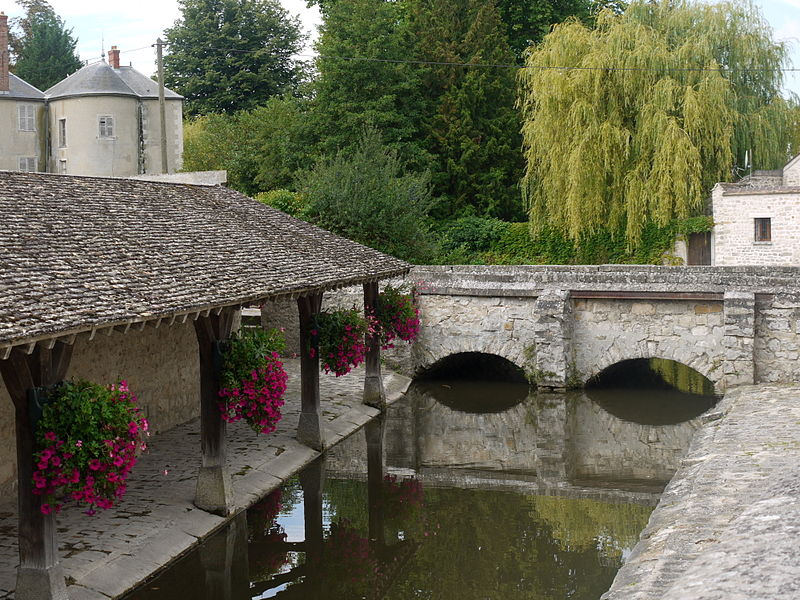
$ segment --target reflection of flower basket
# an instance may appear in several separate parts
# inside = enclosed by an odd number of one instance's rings
[[[247,513],[248,533],[248,538],[252,548],[249,554],[251,577],[255,580],[262,580],[268,578],[281,569],[288,561],[288,550],[284,549],[283,545],[288,536],[277,522],[277,518],[282,507],[281,501],[281,489],[276,489],[262,500],[250,508]]]
[[[382,498],[385,522],[390,528],[406,532],[406,537],[415,537],[425,529],[422,514],[424,503],[424,493],[422,483],[417,479],[408,477],[399,481],[395,475],[387,474],[383,480]]]
[[[257,329],[244,331],[227,341],[224,345],[219,408],[222,418],[229,423],[244,419],[256,433],[268,434],[275,430],[281,416],[280,407],[284,404],[283,397],[286,389],[287,375],[277,353],[283,348],[284,343],[281,335],[277,330],[265,331]]]
[[[315,573],[323,581],[328,596],[333,597],[361,598],[367,594],[373,585],[373,580],[379,568],[378,562],[370,546],[369,540],[361,535],[345,518],[331,524],[329,534],[324,542],[321,565],[311,565]]]
[[[137,459],[137,453],[146,449],[144,439],[147,435],[148,425],[125,381],[106,387],[83,380],[61,384],[42,392],[48,400],[36,425],[36,467],[33,474],[34,494],[44,496],[47,501],[41,505],[41,511],[46,514],[59,511],[64,500],[70,499],[88,505],[87,514],[94,514],[95,508],[108,509],[126,493],[126,480]],[[34,394],[32,405],[39,406],[39,394]]]

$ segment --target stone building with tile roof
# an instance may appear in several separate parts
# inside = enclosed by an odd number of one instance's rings
[[[87,65],[44,92],[40,91],[9,72],[7,15],[0,13],[0,129],[9,131],[10,135],[0,136],[0,169],[34,172],[123,177],[145,174],[149,175],[178,171],[182,165],[183,142],[182,119],[182,97],[169,89],[165,89],[165,132],[167,164],[163,169],[161,158],[161,126],[158,84],[129,66],[120,66],[120,52],[114,45],[109,52],[109,60]]]
[[[225,427],[217,408],[219,382],[214,374],[214,345],[229,338],[240,307],[278,298],[295,298],[300,317],[302,398],[298,441],[320,451],[324,445],[319,404],[319,358],[310,353],[309,333],[326,291],[362,283],[366,307],[376,306],[378,281],[407,273],[411,265],[305,223],[226,188],[122,179],[0,171],[0,376],[0,489],[17,489],[20,511],[20,563],[16,588],[17,598],[66,598],[55,538],[54,516],[38,511],[43,498],[32,493],[33,433],[27,391],[73,376],[107,383],[126,378],[158,431],[200,415],[202,432],[198,452],[200,467],[195,505],[224,516],[230,513],[231,484],[224,457]],[[368,352],[365,397],[382,401],[377,340]]]

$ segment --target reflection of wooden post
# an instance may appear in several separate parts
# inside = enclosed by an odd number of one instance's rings
[[[382,383],[380,363],[380,341],[377,337],[368,335],[366,340],[367,350],[365,364],[366,369],[364,393],[364,403],[368,405],[382,409],[385,407],[385,394]],[[378,281],[363,284],[364,294],[364,304],[365,314],[376,314],[378,299]]]
[[[383,413],[365,425],[367,445],[369,521],[369,535],[370,541],[381,545],[385,543],[384,522],[383,485],[385,474],[384,447],[385,421]]]
[[[246,597],[249,590],[249,581],[246,576],[247,564],[247,531],[246,512],[242,512],[228,524],[225,529],[217,533],[203,543],[200,548],[200,559],[205,575],[205,599],[210,600],[232,600]],[[242,568],[245,568],[245,578],[241,576]],[[242,546],[244,546],[244,557],[242,557]]]
[[[197,507],[212,513],[227,516],[233,508],[233,494],[230,476],[226,464],[226,422],[222,419],[218,408],[220,381],[219,382],[220,369],[217,343],[229,338],[233,327],[235,310],[231,308],[225,308],[217,315],[211,314],[205,317],[200,317],[194,322],[200,356],[201,442],[202,461],[197,482],[195,502]]]
[[[322,433],[319,386],[319,356],[316,352],[312,358],[309,354],[314,316],[320,312],[322,301],[322,292],[301,297],[297,299],[300,321],[301,393],[301,411],[297,434],[297,438],[300,443],[320,451],[324,449],[324,441]]]
[[[20,562],[18,567],[15,597],[19,600],[64,600],[68,599],[63,571],[59,561],[54,514],[45,515],[41,513],[42,497],[33,494],[32,476],[34,469],[33,454],[35,449],[34,432],[28,401],[28,390],[35,387],[49,386],[64,379],[71,359],[72,346],[58,342],[51,350],[38,345],[31,355],[26,355],[22,348],[14,348],[7,360],[0,360],[0,372],[15,406],[17,455],[19,516],[18,541]]]
[[[323,455],[312,462],[301,471],[299,475],[303,493],[306,560],[309,570],[307,584],[312,593],[310,598],[315,598],[319,596],[321,589],[321,581],[317,574],[324,560],[323,553],[324,534],[323,523],[323,497],[325,456]]]

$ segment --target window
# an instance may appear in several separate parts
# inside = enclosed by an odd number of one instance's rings
[[[60,148],[64,148],[67,146],[66,137],[66,120],[67,119],[63,118],[58,120],[58,139]]]
[[[33,104],[18,104],[18,122],[20,131],[35,131],[35,112]]]
[[[757,242],[771,242],[771,218],[754,218],[755,232],[754,240]]]
[[[35,172],[37,169],[37,161],[35,157],[19,157],[18,163],[19,171],[26,172]]]
[[[112,138],[114,135],[114,120],[112,116],[104,116],[99,116],[99,137],[104,138]]]
[[[59,161],[59,173],[63,174],[67,174],[67,161],[63,159],[62,159],[60,160]]]

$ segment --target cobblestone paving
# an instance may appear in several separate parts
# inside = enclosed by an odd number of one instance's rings
[[[143,455],[131,475],[126,496],[117,508],[88,517],[74,507],[65,507],[58,519],[60,551],[71,600],[91,600],[118,596],[137,584],[227,521],[196,508],[192,503],[200,457],[199,440],[199,423],[197,419],[151,438],[147,454]],[[294,434],[299,420],[300,404],[299,360],[286,360],[289,381],[282,419],[276,432],[268,436],[258,436],[244,423],[228,425],[228,461],[231,471],[237,509],[246,508],[315,458],[319,453],[298,443]],[[360,369],[345,377],[321,376],[320,385],[326,444],[329,448],[354,432],[378,414],[378,410],[361,404],[365,371]],[[0,501],[0,599],[12,598],[17,566],[16,499],[5,498]],[[405,391],[411,380],[392,373],[383,373],[388,402],[396,401]]]
[[[633,552],[618,574],[604,600],[771,600],[800,598],[800,419],[800,386],[742,386],[728,393],[721,403],[704,418],[708,421],[695,435],[689,452],[667,488]]]

